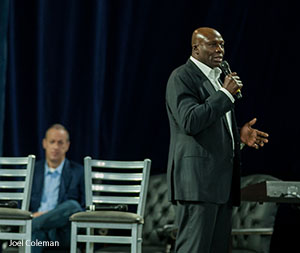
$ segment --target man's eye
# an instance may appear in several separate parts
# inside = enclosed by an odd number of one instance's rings
[[[207,44],[209,45],[207,46],[212,47],[218,47],[221,46],[219,47],[224,48],[224,44],[220,44],[215,42],[212,42]]]

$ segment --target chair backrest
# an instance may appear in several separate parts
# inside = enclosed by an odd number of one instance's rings
[[[30,155],[27,157],[0,157],[0,201],[16,201],[21,202],[21,209],[28,211],[29,207],[32,184],[33,175],[35,162],[35,155]]]
[[[86,156],[84,160],[85,174],[85,182],[86,202],[87,206],[100,204],[111,205],[123,204],[136,207],[137,214],[143,217],[144,213],[146,199],[150,172],[151,162],[150,158],[143,161],[118,161],[96,160]]]

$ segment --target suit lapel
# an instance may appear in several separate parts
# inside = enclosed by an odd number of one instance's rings
[[[229,135],[231,136],[230,130],[226,116],[225,114],[223,117],[222,115],[222,120],[225,125],[225,127],[227,130]]]
[[[203,80],[204,79],[203,83],[203,87],[206,89],[210,96],[217,92],[210,81],[198,67],[189,59],[187,62],[187,64],[197,76]],[[226,115],[223,115],[221,118],[227,130],[229,135],[231,136],[230,129],[227,120]],[[232,110],[232,126],[237,123],[233,122],[234,118],[234,110]],[[220,79],[218,80],[222,88],[223,84]]]
[[[209,80],[199,68],[189,59],[187,62],[187,66],[197,75],[202,83],[204,88],[206,89],[209,94],[210,95],[214,94],[216,91],[212,84]]]
[[[216,94],[216,91],[212,84],[207,78],[208,77],[203,77],[206,79],[203,83],[203,85],[210,95],[214,94],[215,92]]]
[[[233,108],[232,111],[232,127],[233,135],[236,143],[237,142],[239,143],[240,141],[240,137],[238,129],[236,120],[235,116],[235,112]]]
[[[34,186],[36,190],[34,191],[37,193],[38,197],[38,203],[40,203],[42,198],[44,183],[45,164],[45,160],[42,160],[44,161],[38,163],[38,165],[35,169],[36,176],[35,177],[35,182],[39,182],[40,183],[36,183]]]
[[[231,135],[230,130],[226,116],[225,114],[222,118],[227,130],[231,137]],[[234,109],[231,110],[232,122],[232,131],[234,131],[233,126],[234,128],[234,124],[236,124],[235,121],[234,113]],[[222,88],[223,86],[223,84],[221,80],[219,78],[218,81],[220,84]],[[233,134],[234,136],[234,133]]]
[[[70,184],[71,176],[70,165],[68,160],[66,159],[65,158],[65,162],[62,170],[60,186],[59,192],[58,203],[60,203],[62,202],[68,188],[69,182]]]

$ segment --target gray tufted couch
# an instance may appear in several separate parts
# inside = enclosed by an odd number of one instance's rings
[[[170,248],[175,239],[175,231],[173,227],[175,215],[174,206],[168,201],[167,190],[166,174],[152,175],[149,182],[147,199],[145,211],[145,220],[143,232],[143,250],[153,247],[155,245],[154,251],[152,253],[168,251],[168,246],[170,250]]]
[[[232,245],[232,253],[268,253],[269,249],[270,241],[275,219],[277,208],[276,203],[268,203],[246,202],[242,201],[240,207],[233,207],[232,226],[233,226]],[[167,195],[166,174],[161,174],[159,175],[151,176],[149,185],[146,208],[144,231],[144,246],[147,247],[156,245],[158,247],[151,253],[162,252],[168,252],[172,243],[174,243],[175,235],[174,230],[167,226],[174,223],[175,212],[173,207],[167,199]],[[270,180],[278,180],[278,179],[269,175],[257,174],[242,177],[241,182],[241,187],[243,188],[248,185]],[[165,227],[165,230],[161,229]],[[249,233],[249,227],[251,230]]]
[[[175,241],[176,234],[176,230],[173,225],[175,216],[174,208],[167,198],[167,191],[166,174],[160,174],[150,176],[145,213],[145,219],[143,231],[143,253],[161,253],[172,252],[172,247]],[[240,207],[233,208],[233,214],[232,218],[233,222],[232,249],[232,253],[268,253],[271,235],[277,210],[277,205],[274,203],[265,203],[261,204],[254,202],[242,202]],[[242,178],[241,184],[242,188],[250,184],[253,184],[268,180],[279,180],[269,175],[251,175]],[[128,248],[122,248],[118,247],[107,247],[96,252],[104,253],[111,252],[125,253],[129,252]],[[262,234],[255,232],[246,231],[250,228],[255,228],[259,230],[262,228],[267,230]]]
[[[233,208],[232,225],[233,230],[232,243],[232,253],[268,253],[276,215],[278,207],[276,203],[269,203],[247,202],[242,201],[241,206]],[[241,182],[241,189],[247,186],[265,181],[274,181],[278,179],[269,175],[260,174],[251,175],[242,177]]]

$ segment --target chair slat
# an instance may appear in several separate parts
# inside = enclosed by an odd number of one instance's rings
[[[0,188],[8,188],[6,189],[13,188],[24,188],[25,186],[25,182],[23,181],[1,181],[0,184]]]
[[[4,240],[9,240],[10,238],[10,241],[13,237],[14,240],[18,240],[19,241],[23,239],[24,239],[24,238],[26,235],[26,233],[15,233],[9,232],[7,233],[3,232],[5,233],[1,233],[1,239]],[[25,246],[25,243],[24,244]]]
[[[23,200],[24,196],[24,194],[23,193],[7,192],[0,192],[0,199],[3,200]]]
[[[110,243],[126,244],[130,244],[132,240],[130,237],[120,236],[115,236],[112,238],[108,238],[107,236],[91,235],[88,236],[84,235],[78,235],[78,242],[87,242]]]
[[[92,178],[97,179],[112,180],[129,181],[133,181],[133,180],[137,181],[141,181],[142,179],[142,174],[140,173],[117,173],[99,172],[92,172]]]
[[[0,169],[0,176],[22,176],[22,177],[26,176],[26,169]]]
[[[139,193],[141,190],[141,186],[139,185],[92,185],[92,189],[93,191],[106,192],[120,192],[135,193]]]
[[[139,202],[139,198],[137,197],[124,197],[106,196],[93,196],[93,203],[97,203],[106,204],[104,203],[111,204],[138,204]]]
[[[11,164],[16,165],[27,165],[28,161],[29,158],[27,157],[0,157],[0,164],[9,165]]]
[[[114,161],[96,160],[92,160],[91,163],[91,167],[97,167],[114,168],[118,168],[135,169],[139,169],[137,168],[143,169],[144,165],[144,162],[138,161],[126,162],[125,160],[124,162],[120,161]]]

